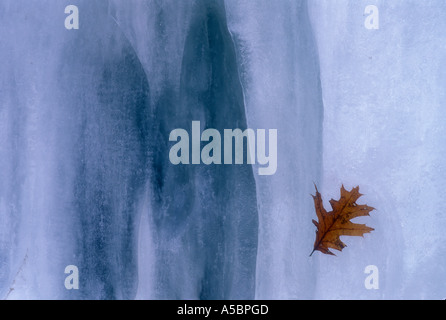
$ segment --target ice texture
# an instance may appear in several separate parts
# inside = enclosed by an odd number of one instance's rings
[[[364,27],[366,1],[340,0],[70,0],[1,0],[0,5],[0,211],[0,299],[446,299],[446,250],[444,246],[446,217],[442,209],[446,182],[445,163],[446,105],[446,3],[442,0],[418,1],[413,0],[373,1],[379,9],[380,25],[376,31]],[[203,129],[278,129],[278,170],[274,176],[259,176],[257,165],[172,165],[169,160],[169,132],[180,127],[190,131],[192,121],[200,121]],[[329,209],[328,199],[338,197],[341,184],[349,189],[358,185],[364,196],[358,201],[377,208],[369,217],[356,219],[376,229],[362,238],[343,237],[348,247],[334,258],[317,252],[310,257],[315,236],[313,198],[316,183]],[[79,6],[80,30],[67,30],[64,25],[67,5]],[[67,290],[64,285],[66,265],[79,267],[79,290]],[[375,264],[379,271],[379,290],[368,290],[364,284],[366,266]]]
[[[446,183],[445,159],[446,101],[444,86],[446,82],[446,70],[443,66],[446,61],[446,3],[439,1],[375,1],[380,13],[380,30],[371,30],[361,27],[365,19],[361,14],[368,3],[361,1],[309,1],[319,52],[324,106],[323,193],[338,196],[339,185],[343,183],[349,188],[359,184],[364,195],[361,201],[378,208],[367,221],[376,231],[348,247],[338,260],[320,256],[316,297],[323,298],[410,299],[445,299],[446,249],[442,244],[446,238],[443,229],[446,225],[446,216],[443,212],[444,200],[443,190]],[[364,266],[377,265],[380,271],[380,290],[364,290],[362,283]]]

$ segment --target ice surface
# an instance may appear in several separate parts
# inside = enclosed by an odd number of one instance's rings
[[[73,0],[68,3],[54,0],[4,0],[0,2],[0,246],[0,298],[15,299],[371,299],[445,299],[446,250],[444,246],[446,219],[442,210],[445,186],[446,82],[446,4],[441,0],[424,1],[374,1],[380,12],[380,30],[369,30],[364,27],[364,9],[370,3],[362,1],[296,0],[186,0]],[[189,130],[193,119],[201,122],[203,128],[278,129],[278,170],[274,176],[259,176],[256,166],[173,166],[169,161],[169,131],[178,128]],[[365,196],[359,200],[378,209],[362,221],[377,230],[361,239],[344,238],[348,247],[336,257],[314,254],[310,259],[314,238],[313,182],[317,184],[326,201],[338,197],[341,184],[348,188],[359,185]],[[80,30],[66,30],[64,9],[69,3],[80,7]],[[80,272],[80,290],[65,290],[65,266],[78,265]],[[372,264],[379,268],[379,290],[366,290],[364,268]]]
[[[259,211],[259,244],[257,254],[256,299],[268,299],[311,298],[314,294],[315,274],[313,270],[315,261],[308,258],[313,242],[314,231],[312,226],[313,206],[310,194],[313,190],[313,181],[319,183],[321,174],[322,140],[322,121],[323,117],[322,94],[319,78],[318,54],[309,19],[306,2],[298,1],[226,1],[229,25],[238,50],[241,78],[245,93],[246,112],[249,128],[277,128],[279,137],[278,142],[278,169],[276,175],[269,177],[256,177],[257,195]]]
[[[413,1],[375,2],[380,10],[380,30],[368,30],[362,26],[365,17],[355,13],[364,12],[364,2],[343,2],[316,1],[309,7],[315,28],[320,55],[321,75],[324,104],[323,192],[337,197],[340,183],[350,187],[360,185],[366,203],[379,209],[373,213],[369,223],[377,230],[358,244],[352,245],[336,260],[320,256],[317,297],[325,298],[444,299],[446,249],[442,244],[446,237],[442,229],[446,224],[446,217],[442,211],[444,197],[442,193],[446,182],[445,167],[445,90],[446,72],[444,68],[446,45],[445,23],[446,5],[440,1],[417,2]],[[364,267],[370,263],[380,268],[380,290],[365,290],[361,283]]]

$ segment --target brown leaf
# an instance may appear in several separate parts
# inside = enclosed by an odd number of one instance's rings
[[[310,256],[317,250],[325,254],[334,255],[329,249],[331,248],[341,251],[346,245],[340,240],[340,236],[361,236],[374,230],[374,229],[361,224],[351,223],[351,219],[362,216],[369,216],[369,213],[375,209],[366,205],[359,205],[355,202],[363,195],[359,193],[359,187],[354,188],[349,192],[342,185],[341,190],[341,197],[339,201],[333,200],[329,200],[333,211],[327,212],[324,207],[321,195],[315,184],[316,193],[313,197],[317,216],[319,221],[312,220],[317,228],[314,249]]]

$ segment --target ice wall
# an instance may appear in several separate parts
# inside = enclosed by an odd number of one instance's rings
[[[52,1],[4,0],[0,2],[0,220],[0,298],[89,299],[359,299],[444,298],[445,257],[441,192],[445,184],[444,161],[445,45],[445,4],[441,1],[374,1],[380,12],[380,30],[369,30],[364,27],[366,1],[292,0],[269,1],[207,0],[92,0]],[[179,127],[190,131],[191,121],[199,120],[203,128],[278,129],[278,170],[274,176],[258,176],[257,166],[173,166],[169,161],[169,132]],[[362,221],[377,230],[361,239],[344,238],[349,247],[335,258],[316,253],[310,259],[314,238],[313,182],[317,184],[326,201],[338,197],[341,183],[350,188],[359,185],[365,196],[360,200],[379,209]],[[80,272],[80,290],[68,291],[64,286],[66,265],[78,265]],[[64,8],[73,3],[80,10],[80,30],[66,30]],[[364,268],[376,264],[380,273],[380,290],[366,290]]]
[[[168,138],[171,131],[178,128],[183,128],[191,132],[191,123],[195,120],[201,121],[202,129],[213,128],[221,132],[228,128],[246,128],[245,108],[233,41],[228,31],[223,1],[190,1],[178,6],[176,1],[159,2],[155,1],[128,7],[127,3],[115,1],[112,6],[116,21],[132,41],[146,70],[147,76],[152,89],[153,140],[150,163],[151,172],[149,189],[152,195],[151,211],[147,211],[155,245],[154,286],[140,291],[138,297],[152,296],[156,298],[183,299],[205,299],[254,298],[258,223],[256,187],[251,166],[210,166],[198,165],[178,167],[171,164],[168,157],[170,145]],[[144,19],[134,21],[128,17],[143,15]]]
[[[76,2],[83,11],[82,22],[84,28],[68,34],[64,27],[64,2],[41,1],[32,5],[25,1],[5,1],[0,6],[2,48],[0,52],[2,60],[1,131],[1,240],[1,298],[89,298],[98,299],[135,297],[137,284],[136,252],[137,235],[135,231],[139,218],[136,210],[140,193],[147,179],[148,135],[148,119],[149,87],[143,70],[132,48],[108,14],[108,3],[101,1],[80,1]],[[65,269],[66,265],[78,265],[83,290],[69,291],[64,288]]]
[[[12,35],[4,34],[3,54],[6,68],[2,78],[3,154],[2,219],[2,292],[6,298],[87,298],[92,299],[167,298],[209,299],[254,298],[258,219],[254,178],[251,166],[175,167],[169,163],[169,132],[177,128],[190,129],[192,120],[201,120],[204,129],[246,128],[243,94],[238,72],[234,45],[228,30],[223,2],[192,1],[182,6],[174,2],[142,1],[129,8],[126,2],[90,1],[74,1],[82,14],[81,29],[67,32],[64,27],[64,4],[55,5],[50,1],[21,7],[19,2],[5,1],[0,10],[6,17],[2,31],[12,30]],[[64,289],[64,267],[73,264],[80,268],[81,288],[78,292]],[[27,20],[28,15],[36,15],[35,20]]]

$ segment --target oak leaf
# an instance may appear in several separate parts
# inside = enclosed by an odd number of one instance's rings
[[[314,249],[310,256],[317,250],[325,254],[334,255],[329,249],[331,248],[341,251],[347,246],[340,240],[340,236],[361,236],[374,230],[374,229],[362,224],[356,224],[349,221],[354,218],[362,216],[369,216],[369,213],[375,208],[365,205],[359,205],[355,202],[363,195],[359,193],[359,187],[354,188],[349,192],[342,185],[340,200],[329,200],[333,211],[327,212],[324,207],[321,195],[315,185],[317,195],[313,196],[316,213],[319,221],[313,220],[314,225],[317,227],[316,238],[314,245]]]

